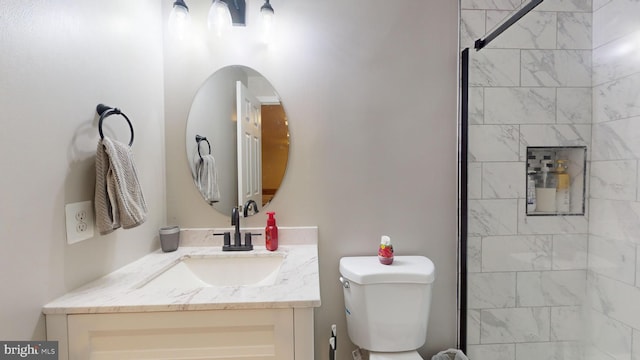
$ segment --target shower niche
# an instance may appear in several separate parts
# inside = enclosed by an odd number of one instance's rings
[[[527,205],[526,210],[527,216],[551,216],[584,215],[585,211],[586,165],[586,146],[551,147],[545,146],[543,147],[527,147],[526,182]]]

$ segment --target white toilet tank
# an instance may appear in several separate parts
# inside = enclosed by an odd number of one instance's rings
[[[340,259],[340,272],[343,285],[346,317],[349,337],[353,343],[366,350],[380,352],[396,352],[416,350],[425,343],[432,294],[431,287],[435,277],[435,268],[431,260],[422,256],[396,256],[392,265],[384,265],[380,263],[377,256],[364,256],[362,257],[344,257]]]

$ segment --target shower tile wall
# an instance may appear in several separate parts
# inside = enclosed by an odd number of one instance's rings
[[[526,146],[591,146],[591,17],[592,5],[590,0],[547,0],[480,52],[473,51],[473,41],[488,32],[520,5],[519,1],[462,0],[461,5],[461,46],[470,47],[469,144],[469,220],[468,354],[471,360],[567,360],[584,359],[579,341],[582,337],[582,311],[587,283],[588,220],[586,216],[527,217],[525,212]]]
[[[640,21],[640,2],[631,0],[594,1],[593,26],[593,135],[591,171],[588,277],[589,308],[587,306],[588,339],[593,346],[589,350],[587,360],[640,360],[640,196],[638,189],[638,162],[640,158]]]

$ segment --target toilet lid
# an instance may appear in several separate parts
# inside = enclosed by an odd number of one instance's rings
[[[408,352],[382,353],[380,352],[370,352],[369,360],[424,360],[417,351],[410,351]]]
[[[341,275],[358,284],[409,283],[413,283],[428,284],[433,282],[435,278],[435,268],[433,263],[429,258],[422,256],[395,256],[392,265],[384,265],[380,263],[377,256],[362,256],[358,257],[345,257],[341,258],[339,268]]]

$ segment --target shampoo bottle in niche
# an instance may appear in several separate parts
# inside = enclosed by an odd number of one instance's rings
[[[556,174],[557,178],[556,197],[556,204],[557,212],[562,213],[570,212],[570,177],[567,170],[566,160],[557,160]]]
[[[553,169],[553,160],[546,159],[541,161],[542,167],[542,176],[539,183],[536,186],[536,211],[541,212],[556,212],[556,175]]]
[[[275,212],[267,212],[268,216],[269,216],[267,220],[267,225],[265,229],[265,241],[266,249],[272,251],[277,250],[278,246],[278,231],[275,218],[274,219]]]
[[[527,178],[527,213],[533,213],[536,209],[536,188],[535,190],[536,185],[535,178],[536,172],[533,170],[528,171]]]
[[[385,265],[390,265],[393,261],[393,246],[391,245],[390,236],[382,236],[380,245],[378,251],[378,258],[381,263]]]

